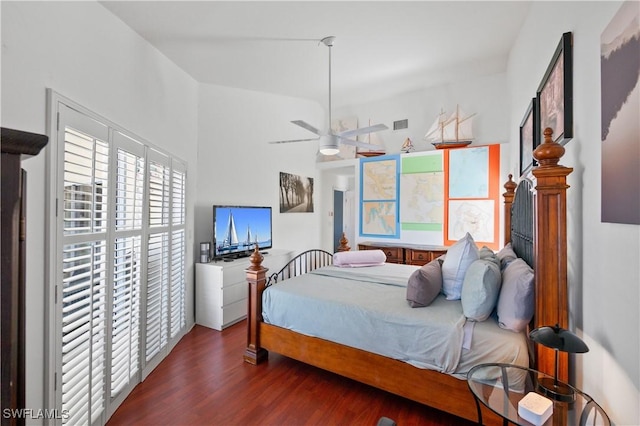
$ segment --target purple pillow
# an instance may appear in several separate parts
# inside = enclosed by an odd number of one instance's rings
[[[421,307],[425,307],[431,304],[442,290],[442,272],[441,270],[442,260],[435,259],[413,272],[408,281],[407,288],[407,294],[406,298],[412,308]]]
[[[508,264],[517,258],[517,256],[512,247],[511,243],[509,241],[497,254],[497,258],[499,259],[500,263],[501,270],[504,271]]]
[[[526,263],[523,259],[517,258],[509,263],[502,273],[502,284],[497,305],[498,324],[502,328],[518,332],[525,330],[534,315],[535,304],[534,279],[534,272]]]

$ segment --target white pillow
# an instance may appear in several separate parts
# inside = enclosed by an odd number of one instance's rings
[[[501,274],[500,269],[497,263],[489,259],[478,259],[471,264],[467,270],[464,279],[461,294],[461,302],[464,315],[469,319],[475,321],[484,321],[490,316],[496,306],[501,286]]]
[[[535,304],[534,281],[534,272],[524,260],[520,258],[516,258],[507,265],[502,274],[502,285],[497,306],[498,323],[501,328],[507,329],[517,332],[524,331],[534,315]]]
[[[461,297],[461,292],[465,274],[468,268],[479,256],[478,249],[471,235],[467,232],[465,236],[448,249],[442,266],[443,286],[443,291],[447,300],[459,300]]]
[[[333,265],[340,267],[361,267],[383,265],[386,261],[386,255],[383,251],[378,249],[379,250],[366,250],[338,252],[333,255]]]

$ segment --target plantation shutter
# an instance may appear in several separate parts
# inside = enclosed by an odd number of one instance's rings
[[[111,382],[110,394],[111,398],[117,397],[122,390],[136,384],[140,363],[140,350],[139,346],[140,330],[141,270],[141,243],[143,227],[144,167],[144,145],[118,132],[114,132],[113,137],[117,144],[116,164],[114,248],[111,337]]]
[[[116,126],[51,92],[53,150],[50,163],[55,172],[55,196],[51,204],[55,234],[51,238],[52,289],[49,348],[53,355],[49,364],[47,398],[64,415],[50,424],[103,425],[131,391],[164,357],[185,331],[186,193],[186,165],[132,137]]]
[[[185,255],[186,251],[185,230],[186,209],[185,202],[186,193],[185,182],[185,167],[180,163],[174,160],[172,163],[172,185],[171,189],[172,203],[172,228],[171,251],[171,307],[170,330],[170,337],[173,338],[186,326],[185,311]]]
[[[105,125],[65,107],[60,110],[65,126],[59,130],[59,158],[62,162],[61,184],[63,188],[62,225],[57,231],[62,243],[62,250],[58,254],[61,267],[61,281],[58,290],[58,298],[61,302],[60,319],[60,352],[61,388],[59,399],[61,409],[70,415],[61,421],[68,424],[89,424],[100,421],[105,409],[105,390],[107,282],[107,237],[109,186],[109,154],[108,129]]]
[[[145,361],[149,362],[166,347],[168,340],[169,322],[169,277],[170,255],[169,249],[170,211],[170,173],[169,158],[156,151],[150,150],[148,171],[149,191],[148,215],[149,228],[147,270]]]

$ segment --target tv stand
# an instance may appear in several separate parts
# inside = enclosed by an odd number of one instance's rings
[[[248,289],[245,270],[250,267],[250,259],[246,257],[240,257],[233,256],[214,260],[209,263],[196,263],[195,297],[196,301],[195,311],[196,323],[219,331],[245,318],[247,314],[247,307]],[[264,257],[263,264],[271,273],[279,271],[292,257],[293,252],[289,250],[272,249],[267,253],[262,253]]]
[[[247,250],[249,251],[244,251],[226,255],[221,256],[213,258],[212,262],[220,262],[218,261],[227,262],[231,262],[234,260],[239,259],[246,258],[250,257],[253,252],[253,250]],[[266,254],[268,252],[262,252],[262,254]]]

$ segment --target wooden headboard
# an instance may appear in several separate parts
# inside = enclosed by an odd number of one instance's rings
[[[531,180],[524,178],[518,184],[511,210],[512,215],[510,231],[510,242],[515,253],[520,257],[525,260],[527,264],[533,268],[535,266],[533,225],[534,221],[533,201],[532,184]]]
[[[568,328],[566,205],[567,177],[573,169],[558,164],[565,150],[562,146],[552,140],[552,130],[548,127],[544,132],[544,142],[536,148],[533,155],[540,165],[531,170],[532,179],[523,178],[517,186],[510,174],[508,182],[504,186],[507,191],[503,194],[505,201],[505,243],[511,242],[515,252],[533,267],[535,275],[535,293],[536,305],[534,317],[534,327],[557,324],[564,328]],[[554,353],[551,349],[536,345],[535,356],[535,364],[537,369],[549,374],[554,374]],[[558,377],[562,381],[568,382],[568,355],[560,351]]]

